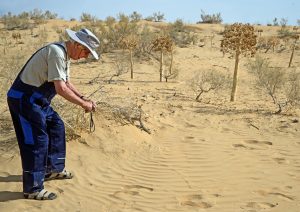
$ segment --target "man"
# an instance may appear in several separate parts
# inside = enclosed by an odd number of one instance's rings
[[[44,189],[43,183],[45,180],[62,179],[71,179],[73,176],[71,172],[65,170],[65,158],[66,154],[65,131],[64,124],[58,114],[54,111],[50,105],[52,99],[57,93],[69,101],[80,106],[87,112],[95,110],[96,104],[92,101],[85,98],[72,84],[69,79],[69,63],[70,59],[76,60],[87,57],[91,53],[95,59],[99,59],[95,50],[100,44],[98,38],[90,31],[86,29],[82,29],[77,32],[67,29],[66,31],[71,40],[59,43],[52,43],[40,49],[35,53],[31,57],[24,66],[17,77],[7,94],[7,99],[17,138],[22,162],[23,176],[23,189],[24,197],[28,199],[47,200],[55,199],[57,195]]]

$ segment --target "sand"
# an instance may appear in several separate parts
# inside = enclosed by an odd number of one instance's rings
[[[96,129],[94,133],[83,132],[80,139],[70,140],[67,144],[67,156],[66,167],[74,173],[75,177],[71,180],[51,181],[45,183],[46,188],[57,193],[59,197],[53,201],[40,201],[26,200],[22,198],[21,162],[13,131],[1,132],[0,177],[0,211],[154,211],[211,211],[246,212],[263,211],[280,212],[284,211],[295,212],[300,211],[300,114],[298,109],[286,114],[275,115],[276,108],[268,95],[258,95],[253,88],[253,80],[246,70],[246,58],[241,59],[237,98],[235,102],[229,102],[230,92],[224,90],[218,94],[206,93],[201,102],[195,102],[195,96],[188,84],[194,73],[210,67],[233,73],[234,60],[223,56],[218,47],[220,37],[216,37],[213,48],[208,41],[204,47],[194,46],[176,49],[175,58],[175,66],[181,71],[178,78],[167,83],[159,81],[158,65],[155,61],[135,63],[134,80],[130,79],[129,73],[117,78],[111,85],[103,81],[96,83],[87,83],[98,76],[110,76],[114,71],[111,60],[110,54],[104,54],[101,61],[97,62],[71,64],[73,83],[86,94],[90,94],[101,85],[103,89],[91,97],[98,101],[104,101],[106,97],[139,104],[145,113],[144,125],[150,130],[151,135],[131,124],[124,125],[106,118],[99,108],[94,115]],[[274,65],[286,67],[291,52],[287,50],[280,53],[272,52],[263,55],[271,59]],[[203,34],[221,30],[223,25],[200,25]],[[298,68],[300,64],[300,53],[296,50],[293,65]],[[55,33],[49,26],[49,38],[49,42],[56,38]],[[57,21],[50,24],[62,27],[67,23]],[[269,33],[274,33],[276,29],[271,29]],[[7,112],[1,116],[6,118]]]

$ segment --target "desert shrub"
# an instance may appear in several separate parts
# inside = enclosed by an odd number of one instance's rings
[[[202,21],[196,23],[203,23],[218,24],[222,23],[221,13],[211,14],[213,15],[206,14],[202,9],[201,12],[201,19]]]
[[[266,54],[272,47],[273,52],[274,52],[276,48],[280,43],[280,39],[276,36],[269,36],[267,37],[260,37],[257,39],[257,43],[256,48],[259,49],[264,49]]]
[[[297,19],[297,23],[299,27],[300,25],[300,19]]]
[[[115,17],[108,16],[105,21],[99,21],[99,20],[93,23],[89,22],[86,22],[86,24],[89,24],[88,27],[99,39],[101,43],[100,47],[97,50],[98,53],[105,53],[110,52],[117,49],[121,49],[120,43],[124,38],[129,36],[132,35],[138,35],[139,28],[136,22],[131,22],[129,21],[129,17],[124,15],[120,13],[118,17],[121,21],[116,21]],[[80,28],[84,27],[81,24]]]
[[[174,62],[170,61],[169,63],[171,64],[168,64],[169,68],[165,69],[163,75],[164,80],[165,78],[165,82],[168,82],[168,80],[173,79],[174,79],[178,78],[179,74],[179,69],[177,68],[172,68],[172,65],[170,65]]]
[[[191,80],[190,83],[191,89],[195,92],[196,96],[196,101],[200,101],[200,97],[205,93],[212,92],[217,92],[222,89],[228,88],[230,84],[230,78],[229,74],[216,70],[212,69],[208,69],[210,70],[199,71],[199,73],[195,74]]]
[[[109,84],[111,84],[111,82],[112,82],[114,78],[119,77],[124,74],[128,73],[129,69],[129,65],[127,61],[126,62],[125,58],[119,57],[113,62],[114,65],[114,69],[115,71],[108,81]]]
[[[28,12],[23,12],[17,16],[20,18],[30,19],[30,13]]]
[[[80,17],[81,22],[95,22],[97,20],[96,16],[92,16],[91,14],[87,13],[82,13]]]
[[[142,15],[138,13],[135,11],[130,15],[130,20],[134,22],[137,22],[141,20],[142,19]]]
[[[286,27],[288,22],[288,20],[284,18],[281,18],[280,23],[281,28],[282,27]]]
[[[167,33],[170,36],[177,46],[181,47],[185,47],[191,44],[195,44],[196,43],[198,39],[198,35],[186,26],[182,20],[181,19],[177,19],[175,22],[170,24],[167,29]]]
[[[275,17],[273,20],[273,26],[279,26],[278,19]]]
[[[149,26],[145,25],[141,30],[141,31],[138,36],[139,36],[139,42],[135,52],[135,56],[139,58],[149,59],[152,48],[152,41],[156,38],[157,34],[151,30],[150,30]]]
[[[53,13],[48,10],[46,11],[45,11],[44,15],[46,19],[55,19],[59,16],[55,13]]]
[[[295,106],[300,104],[300,73],[293,70],[289,70],[278,67],[270,67],[270,62],[262,57],[257,56],[254,61],[248,63],[249,72],[255,76],[255,81],[257,90],[262,91],[269,95],[274,103],[278,109],[275,113],[277,114],[282,112],[284,108],[287,109]]]
[[[130,20],[129,16],[128,16],[123,13],[119,13],[117,16],[117,18],[119,21],[120,22],[128,23]]]
[[[177,19],[174,23],[170,24],[170,27],[172,31],[180,32],[184,32],[186,29],[185,25],[182,19]]]
[[[33,21],[34,19],[35,24],[40,25],[38,24],[42,24],[46,22],[46,16],[43,12],[42,10],[38,9],[34,9],[34,10],[30,12],[30,17]],[[49,13],[51,12],[49,12],[48,15],[50,15]]]
[[[296,33],[291,31],[286,27],[282,27],[276,32],[278,33],[278,37],[281,38],[285,38],[294,36]]]
[[[24,29],[28,29],[33,26],[32,25],[30,22],[31,21],[27,18],[19,18],[18,16],[14,16],[8,15],[2,18],[3,20],[4,28],[7,30]]]
[[[156,22],[160,22],[164,20],[165,20],[164,15],[164,14],[160,12],[157,12],[153,13],[153,20]]]
[[[30,15],[31,19],[35,20],[40,19],[44,19],[43,11],[39,9],[35,8],[37,9],[34,9],[34,10],[30,12]]]
[[[114,24],[116,23],[116,19],[114,17],[110,16],[108,16],[107,18],[106,16],[105,22],[108,27],[110,27]]]

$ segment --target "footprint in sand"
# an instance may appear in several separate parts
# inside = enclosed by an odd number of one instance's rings
[[[289,164],[289,161],[284,158],[273,158],[273,160],[274,160],[279,164]]]
[[[197,128],[197,126],[193,124],[186,122],[185,125],[186,127],[191,128]]]
[[[259,190],[255,192],[263,196],[267,196],[270,195],[275,196],[282,199],[290,201],[293,201],[294,199],[294,198],[290,196],[279,192],[269,191],[262,190]]]
[[[258,148],[248,146],[247,144],[253,145],[256,146],[268,146],[273,145],[273,143],[268,141],[264,141],[252,140],[247,140],[243,141],[246,144],[233,144],[232,146],[235,148],[244,149],[251,150],[255,150]]]
[[[124,190],[114,192],[111,196],[116,197],[114,198],[120,199],[120,195],[125,194],[133,196],[138,195],[140,194],[140,190],[142,190],[153,191],[154,189],[149,187],[138,185],[126,185],[121,188]]]
[[[277,192],[272,192],[270,193],[269,194],[269,195],[273,195],[286,200],[293,201],[294,199],[293,197]]]
[[[247,203],[246,207],[254,209],[268,209],[273,208],[277,206],[277,204],[274,204],[266,202],[251,202]]]
[[[246,142],[244,143],[258,145],[262,146],[267,145],[273,145],[273,143],[268,141],[264,141],[252,140],[247,140],[243,142]]]
[[[196,194],[194,195],[188,195],[181,197],[179,201],[182,206],[188,206],[200,208],[211,208],[212,206],[212,204],[207,202],[203,200],[203,196],[201,195]]]
[[[256,148],[245,146],[247,145],[241,144],[235,144],[231,145],[235,148],[240,149],[254,150]]]

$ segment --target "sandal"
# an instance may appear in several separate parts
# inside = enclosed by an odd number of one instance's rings
[[[57,198],[57,195],[55,193],[47,191],[48,190],[43,189],[42,190],[37,192],[31,193],[24,193],[24,195],[25,199],[29,199],[42,200],[53,200]]]
[[[45,181],[57,179],[71,179],[73,178],[73,174],[70,172],[66,170],[61,171],[63,172],[55,173],[50,173],[45,175]]]

